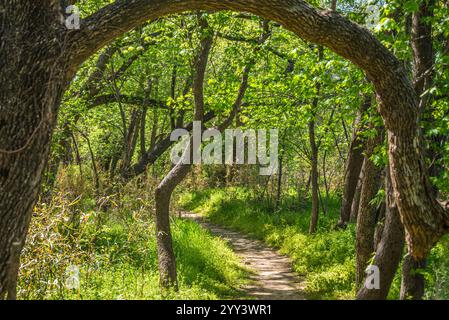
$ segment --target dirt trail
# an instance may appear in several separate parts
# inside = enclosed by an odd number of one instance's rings
[[[252,239],[240,233],[223,228],[207,221],[199,215],[192,213],[182,212],[183,218],[194,220],[205,228],[210,230],[213,234],[222,238],[229,242],[235,252],[242,260],[244,264],[252,270],[250,278],[252,280],[250,284],[244,287],[244,291],[250,296],[262,300],[304,300],[303,285],[300,278],[293,272],[289,258],[280,254],[260,241]]]

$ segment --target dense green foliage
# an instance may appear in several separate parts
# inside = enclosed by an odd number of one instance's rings
[[[59,193],[54,194],[50,202],[41,202],[35,209],[35,214],[27,244],[22,259],[19,287],[19,298],[24,299],[209,299],[245,298],[239,288],[247,281],[247,272],[225,242],[212,236],[194,222],[174,218],[172,226],[178,266],[180,286],[179,292],[169,292],[161,293],[158,282],[157,257],[154,222],[151,214],[153,210],[152,188],[150,184],[129,186],[120,192],[103,199],[98,206],[92,193],[93,188],[81,181],[76,173],[63,172],[58,181]],[[69,276],[68,268],[75,265],[80,271],[80,290],[69,290],[65,284]]]

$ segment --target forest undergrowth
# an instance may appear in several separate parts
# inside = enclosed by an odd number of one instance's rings
[[[338,197],[332,196],[329,200],[326,214],[320,214],[320,226],[315,234],[310,234],[308,230],[310,219],[310,203],[307,199],[300,205],[294,195],[286,196],[281,206],[276,209],[271,203],[260,198],[253,190],[239,187],[232,187],[224,189],[207,189],[199,191],[183,193],[179,200],[179,205],[188,210],[202,214],[213,222],[248,234],[280,250],[280,252],[291,257],[295,270],[306,279],[305,291],[309,299],[353,299],[355,295],[355,225],[350,223],[345,230],[336,230],[335,226],[339,216],[339,205]],[[426,285],[425,299],[449,299],[449,239],[445,238],[434,248],[428,262],[427,269],[418,271],[425,275]],[[400,269],[399,267],[388,297],[388,299],[398,299],[401,285]]]
[[[87,178],[80,179],[75,167],[60,171],[51,200],[41,199],[35,208],[27,242],[21,260],[18,290],[18,299],[202,299],[217,299],[244,298],[240,288],[247,280],[248,271],[243,267],[236,256],[224,241],[213,236],[194,222],[180,219],[174,216],[172,220],[172,229],[178,269],[179,292],[161,292],[159,285],[154,217],[154,184],[150,178],[145,182],[133,182],[121,187],[112,187],[106,195],[96,196],[92,185]],[[74,269],[79,271],[79,288],[71,288],[69,281]]]

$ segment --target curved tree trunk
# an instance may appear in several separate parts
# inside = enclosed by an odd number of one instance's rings
[[[155,196],[156,208],[156,225],[158,252],[158,258],[160,278],[160,284],[162,288],[168,288],[173,287],[177,291],[177,286],[176,263],[172,243],[170,228],[169,214],[170,200],[172,193],[178,184],[182,182],[191,169],[191,164],[182,164],[185,163],[191,163],[193,154],[200,150],[193,150],[201,146],[195,146],[192,138],[189,145],[184,152],[182,157],[191,161],[181,161],[173,167],[169,173],[158,186]],[[194,62],[195,69],[194,72],[193,91],[194,97],[194,120],[202,123],[204,116],[204,82],[205,74],[213,41],[212,34],[209,32],[207,36],[203,37],[200,43],[198,54]],[[209,31],[207,21],[199,12],[198,17],[198,22],[203,35]]]
[[[407,233],[407,242],[411,255],[418,259],[425,258],[438,240],[449,231],[449,212],[441,206],[433,196],[422,154],[418,122],[418,98],[401,62],[372,35],[365,29],[360,27],[333,11],[318,11],[302,0],[292,0],[287,3],[283,0],[157,0],[149,2],[144,0],[138,0],[130,2],[116,2],[105,7],[83,21],[80,32],[69,31],[69,40],[72,45],[71,62],[75,67],[93,53],[116,37],[149,19],[157,18],[163,15],[190,10],[224,10],[247,11],[278,22],[286,28],[304,39],[327,47],[364,70],[369,81],[373,82],[378,102],[379,110],[382,116],[388,133],[389,159],[392,170],[392,182],[397,198],[397,205]]]
[[[424,259],[438,240],[449,231],[449,212],[441,206],[432,194],[419,140],[418,111],[418,98],[403,66],[372,34],[335,12],[317,10],[303,0],[204,0],[153,0],[117,1],[107,5],[82,21],[80,30],[66,30],[61,21],[60,1],[54,0],[31,1],[27,0],[3,0],[0,16],[2,46],[0,46],[0,84],[3,90],[0,94],[0,104],[2,108],[0,115],[0,297],[4,297],[10,282],[13,266],[10,260],[15,242],[23,245],[31,216],[32,208],[36,201],[43,170],[47,159],[51,135],[54,128],[61,97],[80,64],[101,48],[119,36],[146,21],[170,14],[191,10],[229,10],[250,12],[279,23],[305,40],[325,46],[362,68],[375,88],[380,112],[388,132],[389,158],[396,203],[407,233],[407,241],[410,254],[417,260]]]
[[[171,195],[176,186],[186,177],[192,166],[179,163],[171,170],[169,174],[165,177],[156,190],[155,194],[156,212],[156,227],[158,256],[158,265],[160,277],[160,282],[161,288],[172,288],[176,290],[178,289],[176,266],[176,262],[172,243],[172,239],[170,227],[170,217],[169,212]]]
[[[52,133],[55,124],[58,107],[67,84],[68,72],[66,57],[62,54],[64,41],[60,33],[60,24],[59,1],[55,7],[54,1],[2,1],[0,13],[0,37],[1,41],[0,52],[0,134],[0,299],[7,297],[12,299],[16,297],[15,288],[20,254],[24,244],[33,208],[40,190],[42,175],[48,157]]]

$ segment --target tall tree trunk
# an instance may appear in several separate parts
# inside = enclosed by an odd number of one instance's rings
[[[312,106],[312,112],[311,117],[308,123],[309,138],[309,142],[311,151],[311,175],[312,197],[311,219],[309,229],[309,233],[315,233],[317,229],[319,214],[319,193],[318,178],[319,180],[318,171],[318,147],[316,142],[315,129],[315,114],[318,107],[319,101],[319,97],[321,90],[321,83],[318,82],[316,85],[316,96],[313,101]],[[318,48],[318,61],[322,61],[324,53],[324,49],[321,45]]]
[[[359,209],[360,205],[360,200],[361,192],[363,177],[363,173],[364,169],[362,164],[362,169],[360,173],[360,175],[355,192],[351,208],[350,221],[352,223],[356,223],[358,216]]]
[[[389,169],[387,170],[386,179],[386,204],[385,223],[382,234],[381,240],[376,249],[376,254],[374,258],[373,265],[379,267],[380,283],[380,289],[369,289],[364,285],[357,293],[357,300],[381,300],[387,298],[389,291],[401,258],[404,245],[404,228],[400,220],[398,209],[395,202]]]
[[[365,160],[362,184],[356,231],[356,289],[360,288],[365,277],[365,270],[368,264],[368,262],[374,252],[374,234],[376,223],[376,205],[371,203],[380,188],[381,168],[377,167],[370,159],[374,152],[374,148],[382,142],[382,135],[380,130],[377,131],[377,137],[368,139],[367,146],[365,153]]]
[[[363,131],[363,125],[361,120],[363,115],[371,105],[371,95],[366,95],[362,104],[359,109],[354,125],[354,129],[347,159],[345,169],[345,176],[342,203],[340,210],[340,218],[337,227],[344,227],[350,219],[352,205],[364,159],[363,152],[365,143],[361,135]]]
[[[170,217],[169,213],[171,194],[176,187],[186,176],[189,173],[191,166],[178,163],[163,180],[159,185],[155,192],[156,214],[156,232],[157,240],[158,262],[158,266],[160,278],[160,285],[162,289],[172,288],[176,290],[178,289],[176,265],[176,261],[172,243],[172,239],[170,225]]]
[[[141,158],[146,152],[146,125],[148,108],[145,106],[142,111],[142,113],[140,125],[140,135],[139,133],[140,139],[140,153],[139,157]]]
[[[377,211],[377,215],[375,231],[374,236],[374,250],[377,251],[377,249],[381,240],[382,235],[385,222],[386,202],[383,202],[379,207]]]
[[[79,169],[80,176],[81,178],[83,177],[83,173],[81,157],[79,150],[78,143],[75,135],[72,130],[71,133],[71,135],[74,147],[76,159],[76,164],[78,165]]]
[[[0,298],[16,298],[16,285],[20,254],[24,245],[33,207],[36,201],[41,185],[42,174],[46,166],[52,134],[56,121],[56,116],[61,99],[70,77],[67,70],[67,56],[62,54],[64,42],[59,32],[60,24],[59,2],[49,1],[2,1],[0,13],[0,37],[1,41],[0,52],[0,128]]]
[[[147,84],[144,91],[145,91],[145,100],[143,106],[140,122],[140,134],[139,132],[140,140],[140,150],[139,159],[143,157],[145,155],[146,151],[146,126],[147,120],[148,106],[146,105],[146,101],[151,97],[153,85],[153,81],[151,79],[147,81]],[[155,107],[154,109],[153,107],[154,112],[157,112]]]
[[[434,10],[435,0],[429,0],[427,1],[420,1],[419,9],[413,13],[412,19],[411,40],[411,45],[413,53],[413,73],[414,87],[416,92],[420,98],[420,108],[423,112],[427,105],[429,94],[421,96],[431,86],[434,73],[434,53],[432,39],[432,24],[430,20],[434,15]]]
[[[128,175],[128,173],[131,169],[131,163],[137,142],[138,132],[138,128],[140,121],[140,115],[139,110],[133,109],[131,114],[129,126],[126,126],[128,129],[125,136],[124,144],[124,148],[122,157],[121,172],[122,177],[126,178]]]
[[[192,164],[183,164],[181,160],[179,163],[174,166],[170,172],[159,185],[156,191],[156,229],[158,240],[159,268],[161,285],[163,288],[172,287],[177,288],[176,269],[176,263],[172,245],[169,220],[169,209],[170,199],[173,191],[180,182],[184,179],[191,169]],[[194,120],[203,122],[204,118],[204,82],[206,69],[213,40],[212,32],[210,32],[206,18],[200,13],[198,13],[198,19],[201,30],[205,35],[200,42],[200,49],[195,64],[195,74],[193,82],[194,106]],[[230,125],[235,117],[238,113],[242,104],[244,96],[248,87],[248,79],[250,66],[246,66],[244,70],[237,97],[232,107],[231,113],[216,129],[222,132]],[[184,153],[183,157],[190,157],[193,161],[193,154],[199,150],[193,150],[201,146],[194,146],[192,137],[190,140],[190,146]],[[268,36],[260,38],[265,41]]]
[[[184,164],[180,160],[172,169],[159,185],[156,191],[156,225],[160,282],[162,288],[177,288],[176,262],[172,246],[172,241],[170,229],[169,215],[170,199],[173,191],[180,182],[184,179],[191,169],[191,165]],[[203,36],[195,63],[195,74],[193,83],[194,105],[194,120],[203,122],[204,117],[204,79],[210,52],[213,41],[213,37],[208,29],[208,24],[206,18],[200,13],[198,13],[198,20]],[[194,149],[201,146],[195,146],[191,138],[190,145],[184,152],[184,157],[189,157],[191,163],[194,153],[199,151]]]
[[[275,207],[278,208],[279,208],[281,202],[282,188],[282,184],[283,166],[283,162],[282,155],[279,159],[279,167],[277,181],[277,185],[276,202]]]
[[[324,153],[322,161],[323,181],[325,189],[325,201],[321,201],[324,203],[322,203],[323,213],[327,214],[328,210],[329,199],[330,197],[329,193],[330,189],[330,182],[328,182],[327,172],[326,165],[327,153],[327,149]]]
[[[434,72],[434,54],[432,40],[432,24],[430,19],[434,16],[434,10],[435,0],[421,1],[419,8],[412,16],[411,41],[411,45],[413,53],[413,72],[414,88],[419,98],[419,108],[424,122],[431,123],[433,119],[432,110],[429,108],[430,104],[430,93],[424,93],[430,88],[432,84]],[[400,299],[405,299],[410,298],[414,300],[420,300],[424,293],[424,279],[423,275],[415,271],[419,268],[424,268],[426,261],[425,257],[415,258],[408,254],[404,257]],[[438,176],[440,169],[438,163],[438,152],[432,144],[424,151],[432,163],[428,169],[429,176]],[[439,193],[435,186],[430,186],[433,195],[435,196]],[[444,137],[439,136],[431,138],[436,142],[440,141]]]
[[[100,183],[99,176],[95,159],[95,157],[91,144],[89,136],[85,133],[81,131],[79,131],[82,136],[86,141],[87,143],[90,156],[92,165],[92,170],[94,181],[94,185],[97,197],[99,195],[100,189]]]
[[[308,124],[309,130],[309,141],[311,149],[311,176],[312,198],[311,221],[310,220],[309,233],[315,233],[317,228],[319,213],[319,203],[318,172],[318,149],[316,145],[315,134],[315,123],[314,119],[310,119]]]

